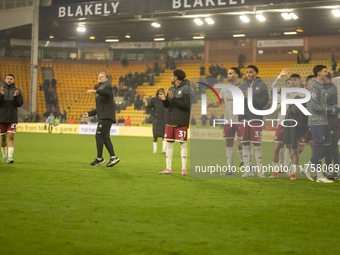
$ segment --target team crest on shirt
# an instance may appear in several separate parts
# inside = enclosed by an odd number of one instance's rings
[[[256,87],[256,90],[259,90],[259,87]]]
[[[316,98],[317,97],[317,93],[315,92],[312,93],[312,98]]]
[[[182,91],[179,91],[178,94],[181,94]]]
[[[305,139],[303,137],[302,142],[305,142]]]

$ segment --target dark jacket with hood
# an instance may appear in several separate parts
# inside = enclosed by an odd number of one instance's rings
[[[98,120],[111,120],[115,123],[116,123],[115,112],[115,106],[113,94],[113,89],[112,84],[110,80],[108,80],[98,85],[100,86],[98,88],[96,91],[95,97],[96,103],[96,109],[92,110],[93,111],[88,112],[89,116],[93,116],[97,114]]]
[[[298,145],[298,139],[305,134],[308,130],[308,116],[307,116],[295,105],[293,104],[288,107],[286,115],[285,127],[283,129],[283,144],[290,144],[294,150],[295,149],[296,149]],[[297,96],[296,95],[295,99],[299,99],[303,97]],[[306,103],[302,105],[306,107]],[[294,120],[296,121],[291,121]]]
[[[5,82],[3,86],[4,91],[4,95],[0,94],[0,123],[18,123],[18,112],[17,108],[22,106],[23,104],[23,99],[22,92],[21,90],[16,88],[14,83],[11,85],[7,85]],[[14,96],[15,90],[19,90],[19,92],[18,96]]]
[[[257,77],[253,82],[251,87],[253,90],[252,89],[253,102],[252,102],[255,109],[259,110],[263,110],[264,108],[268,103],[269,98],[268,89],[267,85],[263,82],[261,78]],[[242,120],[263,119],[263,116],[259,115],[256,115],[251,112],[250,112],[248,104],[248,98],[244,98],[244,106],[245,114],[243,115],[239,115],[239,120],[241,121]],[[243,91],[247,91],[250,86],[249,80],[246,77],[243,82],[237,87],[239,88]]]
[[[173,93],[174,97],[171,101],[168,94],[163,102],[164,107],[167,108],[166,124],[171,125],[185,126],[189,126],[190,114],[190,81],[186,79],[179,84],[177,88],[173,86],[168,89]]]
[[[147,112],[148,112],[153,116],[152,120],[153,128],[153,136],[156,137],[164,137],[165,128],[166,116],[167,109],[163,106],[163,101],[158,98],[159,92],[161,90],[158,90],[155,97],[152,98],[149,103],[147,107]]]
[[[336,106],[338,105],[338,101],[337,88],[332,84],[326,84],[325,87],[327,99],[327,105],[330,106]],[[338,115],[336,114],[332,114],[332,113],[328,111],[327,113],[328,121],[329,125],[332,130],[337,130],[339,126],[338,121]]]

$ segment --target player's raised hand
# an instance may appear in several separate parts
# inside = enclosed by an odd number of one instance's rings
[[[89,116],[88,113],[89,112],[85,112],[81,115],[86,118]]]
[[[289,74],[290,70],[289,68],[284,68],[281,72],[279,76],[280,77],[285,76]]]
[[[18,96],[19,94],[19,90],[15,90],[14,95],[14,96]]]
[[[0,89],[0,94],[3,95],[4,95],[4,90],[2,85]]]
[[[166,98],[164,94],[164,92],[160,91],[158,97],[160,100],[164,101]]]

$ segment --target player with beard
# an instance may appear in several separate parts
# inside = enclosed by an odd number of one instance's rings
[[[2,163],[14,163],[13,155],[14,151],[14,139],[16,131],[18,120],[18,112],[17,108],[23,106],[23,98],[21,90],[15,87],[15,78],[13,74],[8,74],[5,79],[5,83],[0,88],[0,125],[1,145],[1,149],[3,157]],[[7,152],[7,137],[9,138],[8,147],[8,155]]]
[[[327,99],[325,87],[325,83],[327,79],[328,73],[327,67],[323,65],[316,65],[313,70],[313,72],[316,77],[315,81],[312,84],[310,90],[311,95],[311,99],[308,103],[308,108],[311,114],[308,118],[308,125],[310,128],[313,137],[314,143],[314,152],[312,157],[308,163],[306,168],[302,171],[311,182],[314,179],[311,177],[310,170],[314,168],[317,174],[317,182],[326,183],[334,183],[323,175],[321,161],[329,151],[331,148],[331,132],[328,121],[327,114],[329,111],[332,114],[338,114],[340,109],[335,106],[328,107],[327,103]]]
[[[226,88],[222,88],[219,94],[220,98],[223,100],[225,107],[225,112],[224,119],[229,123],[224,125],[223,136],[226,140],[226,157],[228,166],[228,170],[233,166],[234,150],[234,141],[235,135],[237,132],[238,149],[238,153],[241,162],[240,166],[244,165],[243,164],[242,146],[238,135],[239,131],[239,126],[238,115],[233,115],[233,96],[230,90]],[[233,67],[228,70],[227,76],[228,82],[232,85],[237,87],[240,84],[239,79],[240,75],[240,71],[237,67]],[[207,106],[209,107],[219,107],[220,103],[216,104],[212,103]],[[220,174],[231,174],[231,171],[225,171],[225,172]]]
[[[239,121],[241,121],[240,128],[240,134],[241,141],[243,148],[243,159],[246,170],[242,176],[243,177],[248,177],[250,173],[250,167],[251,163],[250,158],[251,152],[250,143],[254,144],[255,156],[256,161],[258,169],[258,174],[260,178],[267,178],[262,171],[262,150],[261,146],[262,132],[262,123],[259,121],[251,121],[251,124],[247,121],[254,120],[262,120],[263,116],[252,113],[249,108],[248,101],[248,88],[252,88],[252,104],[255,109],[259,110],[263,110],[268,103],[269,98],[268,89],[267,85],[263,82],[261,78],[257,77],[258,73],[258,68],[253,65],[249,65],[246,70],[246,77],[239,87],[243,92],[244,96],[244,103],[245,115],[239,115]]]

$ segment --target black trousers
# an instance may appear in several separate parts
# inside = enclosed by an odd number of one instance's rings
[[[99,120],[98,123],[95,138],[96,136],[97,154],[97,158],[102,158],[103,150],[103,144],[106,147],[111,157],[115,156],[115,155],[112,143],[110,137],[110,130],[113,123],[113,121],[111,120]]]
[[[335,128],[331,128],[331,138],[332,140],[331,151],[328,152],[325,157],[325,163],[328,165],[332,164],[332,160],[334,165],[331,169],[335,169],[339,170],[339,157],[338,142],[339,136],[337,127],[333,127]]]

